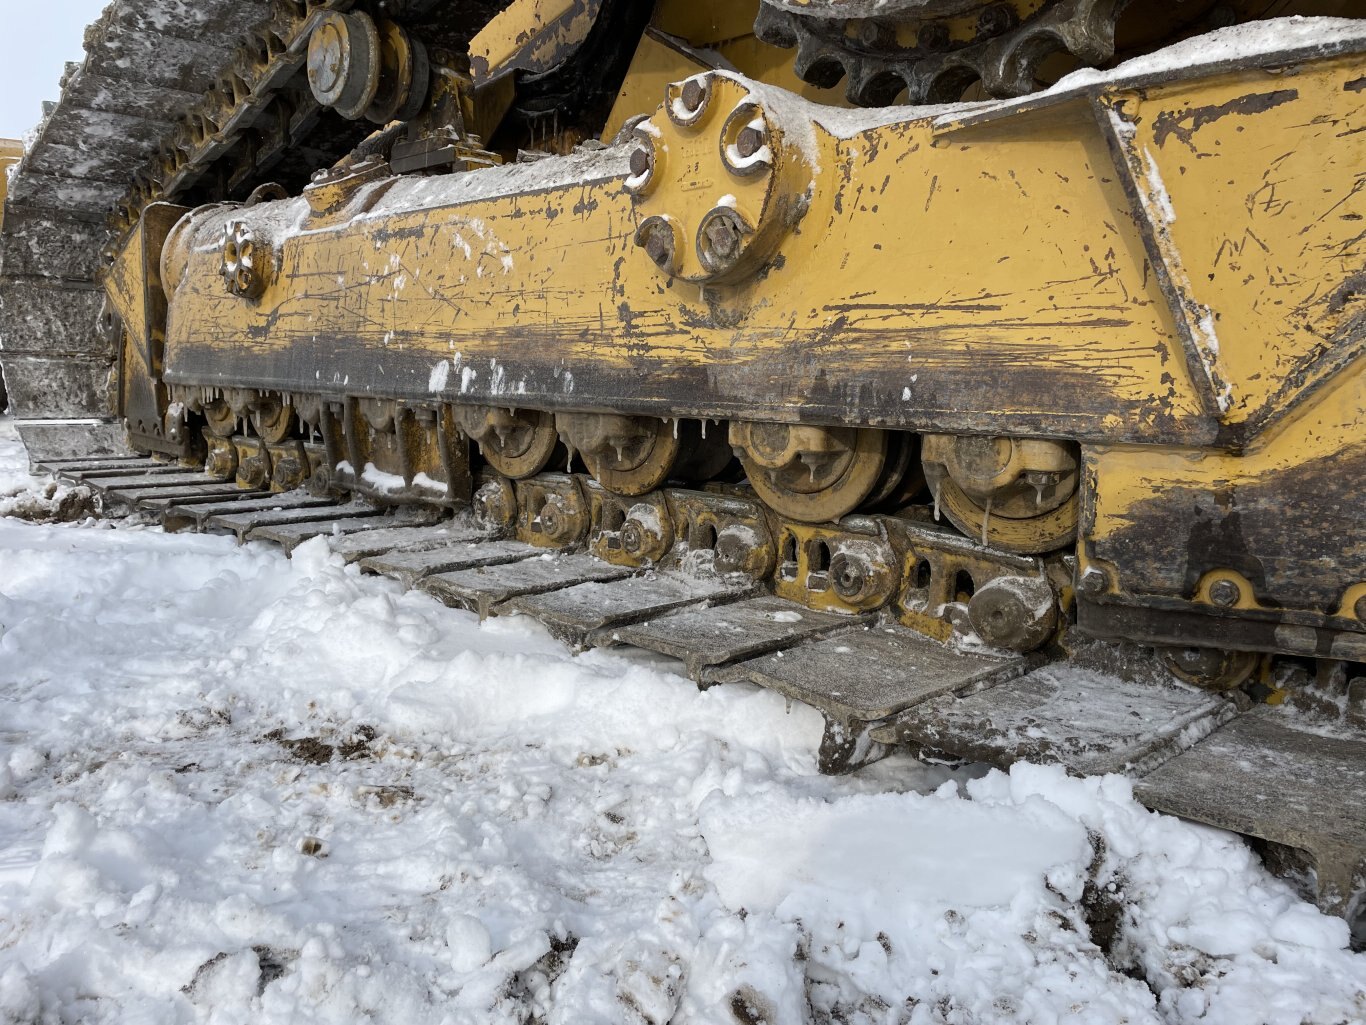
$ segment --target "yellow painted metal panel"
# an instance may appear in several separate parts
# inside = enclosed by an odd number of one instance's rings
[[[1127,93],[1112,101],[1113,119],[1173,280],[1197,356],[1224,417],[1233,424],[1260,420],[1284,409],[1292,398],[1361,350],[1360,320],[1366,313],[1366,125],[1366,70],[1355,55],[1306,67],[1242,72],[1213,83],[1176,83]]]

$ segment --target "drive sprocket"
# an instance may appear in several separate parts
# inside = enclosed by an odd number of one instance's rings
[[[796,49],[795,71],[804,81],[829,89],[844,79],[847,99],[859,106],[888,106],[905,93],[908,104],[949,103],[960,99],[967,88],[977,82],[989,97],[1022,96],[1038,89],[1037,71],[1041,62],[1060,51],[1087,65],[1101,65],[1114,56],[1116,22],[1129,0],[775,0],[764,0],[755,25],[756,36],[773,45]]]

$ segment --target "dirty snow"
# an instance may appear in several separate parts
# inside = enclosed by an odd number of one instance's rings
[[[1122,777],[1070,779],[1057,770],[1022,765],[1009,774],[926,767],[899,755],[847,778],[816,774],[817,715],[747,686],[697,691],[667,662],[627,651],[571,655],[531,622],[475,618],[342,565],[317,538],[287,560],[272,548],[124,524],[42,525],[0,518],[0,1022],[42,1022],[727,1023],[1280,1023],[1361,1021],[1366,1015],[1366,958],[1346,951],[1347,927],[1301,902],[1233,836],[1145,812]],[[0,420],[0,473],[7,487],[25,475],[14,433]]]
[[[93,512],[93,496],[87,488],[64,485],[45,477],[36,477],[29,473],[27,456],[19,442],[12,418],[0,417],[0,517],[14,517],[37,522],[63,522],[81,518]],[[0,580],[3,580],[3,562],[0,562]]]

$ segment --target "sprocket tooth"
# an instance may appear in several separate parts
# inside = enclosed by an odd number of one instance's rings
[[[987,46],[982,63],[983,86],[992,96],[1021,96],[1033,92],[1038,86],[1036,72],[1041,63],[1054,53],[1067,52],[1078,58],[1082,63],[1093,66],[1103,64],[1114,56],[1115,23],[1129,0],[1074,0],[1049,9],[1014,33],[1003,36]]]
[[[1120,16],[1130,0],[1078,0],[1084,9],[1071,19],[1061,21],[1056,27],[1058,38],[1067,51],[1078,57],[1084,63],[1098,65],[1105,63],[1114,56],[1116,27]]]
[[[791,22],[786,15],[765,3],[761,3],[754,25],[754,34],[761,42],[786,49],[795,48],[798,44],[798,35]]]
[[[982,80],[984,90],[993,97],[1016,97],[1026,95],[1036,90],[1036,72],[1040,63],[1052,54],[1065,49],[1065,45],[1051,32],[1040,31],[1011,40],[1009,45],[990,47],[982,62]]]
[[[907,82],[908,97],[907,102],[913,104],[936,104],[957,102],[968,87],[980,79],[981,75],[975,62],[962,52],[956,52],[932,61],[923,61],[917,64]]]
[[[849,73],[844,93],[850,102],[863,107],[875,107],[892,105],[900,93],[907,91],[907,84],[901,74],[884,62],[868,61],[859,62]]]
[[[802,80],[819,88],[833,88],[845,77],[846,69],[844,62],[845,56],[842,52],[814,38],[803,36],[799,41],[794,66],[794,73]]]

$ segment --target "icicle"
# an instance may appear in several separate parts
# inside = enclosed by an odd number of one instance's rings
[[[940,496],[941,482],[936,481],[933,491],[933,517],[935,522],[939,522],[940,518]]]
[[[673,426],[672,431],[674,440],[677,440],[679,436],[679,428],[680,420],[676,417],[673,422]]]
[[[704,441],[707,436],[707,426],[708,420],[704,417],[700,422],[701,437]]]

